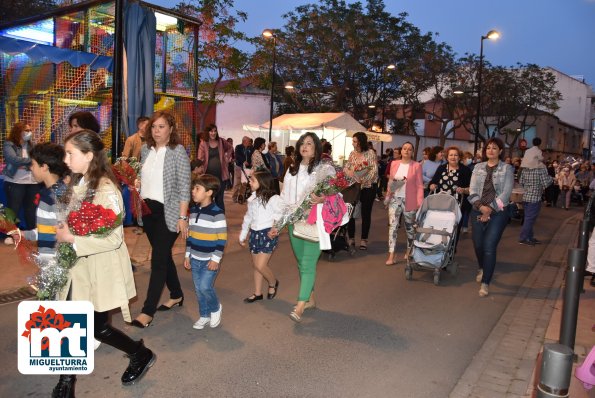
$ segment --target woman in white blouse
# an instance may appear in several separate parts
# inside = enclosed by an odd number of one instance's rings
[[[188,232],[188,206],[190,198],[190,162],[177,132],[175,118],[169,112],[159,111],[154,114],[149,122],[150,134],[141,150],[141,196],[152,212],[142,218],[144,228],[152,248],[151,271],[147,295],[142,311],[132,323],[135,327],[144,328],[150,325],[156,311],[167,311],[176,306],[182,307],[184,298],[177,272],[172,256],[172,248],[180,232],[186,239]],[[170,292],[170,299],[165,303],[157,307],[165,284]]]
[[[284,179],[283,191],[281,193],[281,198],[285,204],[301,204],[306,196],[310,195],[311,203],[316,204],[324,202],[324,196],[317,196],[307,191],[313,184],[316,180],[316,174],[315,167],[320,164],[322,152],[322,145],[316,134],[312,132],[307,132],[300,137],[296,145],[296,157],[295,162],[289,169]],[[315,307],[313,292],[316,274],[316,265],[321,253],[319,242],[312,242],[293,236],[293,225],[289,225],[289,231],[291,245],[297,260],[300,277],[300,288],[297,303],[289,317],[296,322],[301,322],[304,309]],[[278,232],[273,227],[270,234],[274,237]],[[334,173],[334,168],[330,165],[323,163],[324,167],[329,167]]]

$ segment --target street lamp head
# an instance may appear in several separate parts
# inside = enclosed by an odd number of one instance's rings
[[[273,29],[264,29],[262,33],[262,36],[266,38],[271,38],[275,36]]]
[[[289,82],[285,82],[284,87],[285,89],[289,90],[293,90],[295,87],[295,83],[291,81],[287,81]]]
[[[465,91],[463,87],[459,86],[453,88],[453,94],[458,95],[466,94],[465,93]]]
[[[376,105],[372,104],[371,104],[367,106],[369,107],[368,108],[372,109],[376,108]]]
[[[496,40],[500,38],[500,33],[496,30],[490,30],[485,37],[486,38],[492,40]]]
[[[386,68],[386,69],[391,70],[392,70],[396,69],[396,65],[394,64],[389,64]]]

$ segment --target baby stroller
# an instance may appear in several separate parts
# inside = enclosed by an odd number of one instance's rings
[[[335,228],[330,235],[332,249],[323,251],[328,255],[328,261],[332,261],[335,257],[338,252],[343,251],[348,251],[351,257],[355,254],[354,248],[350,247],[349,242],[347,230],[347,224]],[[353,211],[354,207],[351,203],[346,203],[348,213],[350,218]]]
[[[244,169],[242,166],[241,171],[242,171],[241,178],[241,184],[238,193],[237,201],[239,204],[243,204],[247,202],[247,200],[251,195],[251,190],[249,182],[249,178],[252,174],[252,170],[248,169]]]
[[[328,255],[328,261],[332,261],[338,252],[343,251],[347,251],[352,257],[355,253],[355,248],[349,245],[349,240],[347,228],[347,223],[334,229],[330,235],[332,248],[324,252]],[[347,206],[349,217],[351,217],[356,204],[359,199],[360,188],[358,184],[354,184],[340,192],[342,193],[344,202]]]
[[[433,283],[438,286],[440,279],[440,271],[448,267],[451,274],[456,275],[457,265],[453,260],[456,240],[457,226],[461,218],[460,206],[456,198],[445,192],[432,194],[425,198],[417,213],[415,231],[415,238],[410,247],[405,270],[405,276],[407,280],[412,280],[413,270],[432,270],[434,274]]]

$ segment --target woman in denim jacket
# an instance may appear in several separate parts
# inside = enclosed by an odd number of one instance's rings
[[[479,268],[476,280],[482,283],[478,295],[483,298],[488,295],[488,287],[495,270],[497,247],[509,219],[508,205],[514,182],[514,168],[510,165],[503,162],[504,143],[499,138],[492,138],[487,141],[483,151],[483,158],[488,160],[475,165],[471,179],[469,201],[473,205],[470,217],[472,221],[472,236],[474,248],[478,262]]]

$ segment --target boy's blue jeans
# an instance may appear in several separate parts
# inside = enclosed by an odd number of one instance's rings
[[[212,271],[208,269],[209,260],[199,260],[191,258],[191,270],[196,294],[198,298],[200,317],[205,317],[210,318],[211,313],[218,311],[220,304],[214,288],[214,283],[220,268],[216,271]]]

